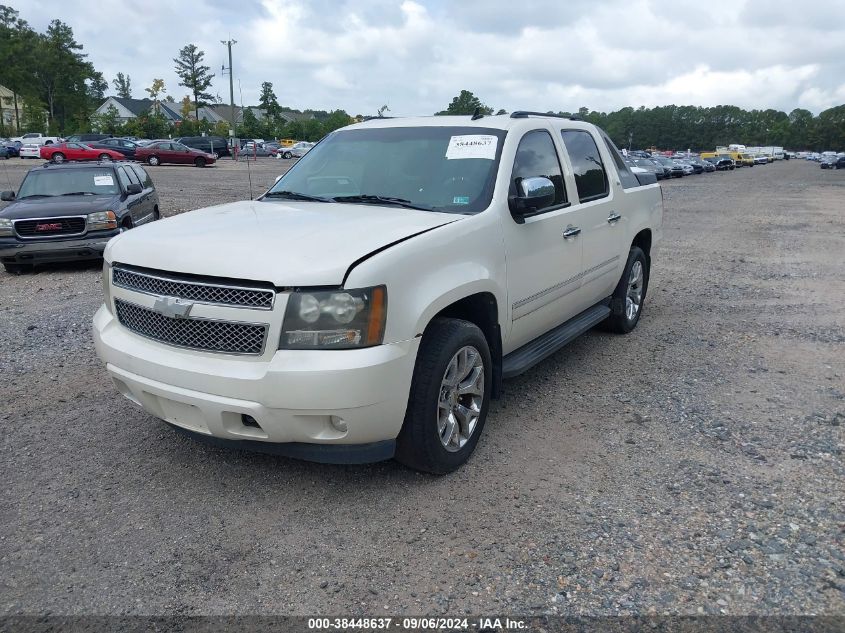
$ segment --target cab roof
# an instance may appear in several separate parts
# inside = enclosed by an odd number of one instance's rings
[[[357,129],[403,127],[472,127],[507,130],[520,126],[527,120],[565,121],[575,129],[585,129],[593,125],[576,118],[571,118],[558,115],[524,111],[516,111],[510,114],[475,116],[468,115],[460,116],[443,116],[439,115],[419,117],[381,118],[375,118],[359,123],[351,125],[342,129]]]

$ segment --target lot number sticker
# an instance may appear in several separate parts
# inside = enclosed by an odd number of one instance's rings
[[[445,157],[449,160],[456,159],[487,159],[491,160],[495,159],[498,137],[490,135],[459,135],[461,136],[451,136],[447,149]]]
[[[114,181],[112,175],[102,175],[100,176],[94,176],[94,186],[114,186]]]

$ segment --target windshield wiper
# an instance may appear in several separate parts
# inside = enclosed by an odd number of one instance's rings
[[[274,197],[283,198],[295,200],[322,202],[332,202],[334,199],[329,198],[314,196],[297,192],[283,190],[285,191],[271,191],[265,194],[264,198],[269,198]]]
[[[432,206],[422,205],[414,203],[409,200],[396,197],[382,196],[365,194],[355,195],[337,196],[332,199],[337,202],[373,204],[383,204],[399,206],[406,208],[429,211],[436,209]]]
[[[31,198],[46,197],[55,197],[55,195],[53,194],[29,194],[31,195],[22,196],[18,196],[16,199],[18,200]]]
[[[92,192],[86,191],[80,191],[78,192],[71,192],[60,194],[62,196],[67,196],[86,195],[96,195]]]

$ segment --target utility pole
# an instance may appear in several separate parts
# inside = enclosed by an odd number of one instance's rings
[[[228,51],[228,57],[229,65],[228,69],[224,65],[221,70],[223,75],[228,70],[230,81],[230,133],[230,137],[234,138],[236,127],[236,117],[234,107],[233,75],[232,56],[232,45],[238,42],[235,40],[231,39],[226,41],[221,41],[221,43],[227,45]]]

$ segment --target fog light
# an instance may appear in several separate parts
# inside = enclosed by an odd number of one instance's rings
[[[344,432],[348,431],[348,426],[346,422],[342,418],[335,416],[331,416],[330,419],[332,425],[337,431]]]

